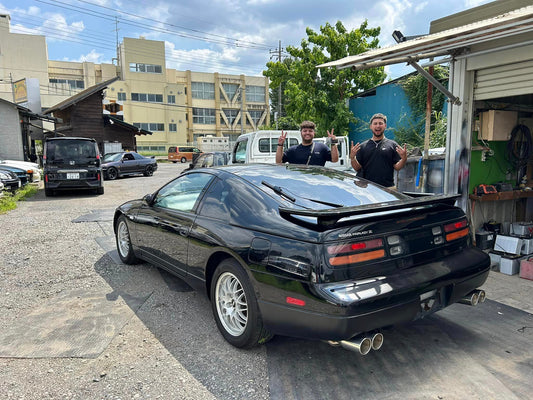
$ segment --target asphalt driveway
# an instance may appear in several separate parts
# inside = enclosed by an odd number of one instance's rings
[[[425,320],[384,330],[385,341],[382,349],[364,356],[322,343],[278,336],[264,346],[248,351],[236,349],[226,343],[216,328],[208,300],[178,279],[147,264],[128,266],[121,263],[115,249],[111,219],[114,208],[123,202],[154,190],[178,174],[186,165],[161,163],[153,177],[134,177],[105,182],[105,195],[67,193],[46,199],[43,191],[0,219],[3,252],[0,258],[0,390],[3,398],[18,399],[136,399],[530,399],[533,388],[533,317],[530,313],[490,299],[478,306],[455,305]]]

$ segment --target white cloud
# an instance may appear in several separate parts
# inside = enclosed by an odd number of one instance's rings
[[[80,62],[90,62],[98,64],[106,62],[103,59],[105,54],[96,52],[97,51],[93,49],[88,54],[82,55],[77,59],[70,59],[64,58],[63,61]]]

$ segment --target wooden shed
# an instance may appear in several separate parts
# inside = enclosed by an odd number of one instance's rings
[[[104,91],[109,85],[120,78],[116,77],[99,84],[92,86],[48,109],[43,113],[52,115],[63,122],[56,123],[54,132],[47,135],[81,137],[87,137],[96,139],[101,153],[105,153],[105,143],[120,143],[123,149],[132,150],[136,150],[136,135],[151,135],[153,132],[138,128],[130,124],[123,121],[118,117],[114,117],[109,115],[104,115],[103,110],[102,101],[105,96]]]

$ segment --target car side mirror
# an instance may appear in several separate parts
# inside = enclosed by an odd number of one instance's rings
[[[147,203],[148,205],[152,205],[155,198],[155,195],[153,194],[147,194],[143,197],[143,201]]]

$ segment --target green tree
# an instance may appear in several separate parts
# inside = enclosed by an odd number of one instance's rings
[[[395,138],[398,143],[407,143],[409,148],[416,147],[423,148],[424,144],[424,136],[428,81],[425,77],[419,74],[414,74],[403,79],[399,82],[405,93],[412,111],[411,116],[404,115],[400,120],[394,131]],[[432,104],[430,138],[430,148],[445,146],[447,118],[442,116],[442,111],[446,98],[443,93],[433,87],[432,94]],[[437,80],[445,86],[447,86],[449,72],[447,67],[436,65],[434,68],[433,75]]]
[[[334,129],[337,134],[345,134],[348,130],[348,125],[355,120],[348,107],[347,100],[359,91],[363,91],[382,83],[386,76],[383,68],[374,68],[362,71],[353,71],[349,68],[339,70],[334,67],[317,69],[317,65],[352,55],[359,54],[378,47],[380,28],[368,28],[367,20],[358,28],[348,32],[340,21],[333,26],[328,23],[320,28],[319,34],[308,27],[306,31],[308,38],[301,41],[301,47],[288,46],[286,50],[291,56],[291,62],[267,62],[267,69],[262,73],[270,79],[272,89],[284,83],[285,115],[295,121],[311,120],[316,123],[319,135],[325,135],[326,130]]]

